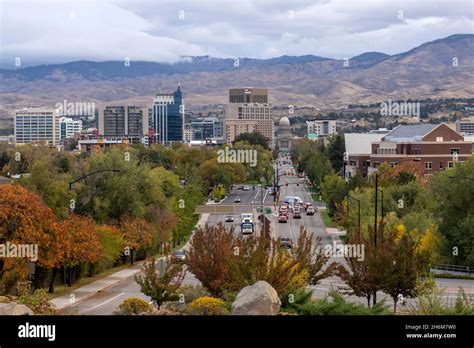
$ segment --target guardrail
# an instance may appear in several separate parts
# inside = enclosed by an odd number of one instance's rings
[[[444,264],[439,264],[432,266],[433,271],[434,270],[444,271],[448,273],[466,273],[469,277],[473,272],[474,274],[474,268],[467,266],[456,265]]]

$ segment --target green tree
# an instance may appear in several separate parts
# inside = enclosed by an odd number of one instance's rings
[[[344,160],[345,144],[343,135],[338,134],[336,135],[332,135],[329,139],[329,144],[326,149],[326,153],[327,157],[331,163],[332,167],[337,174],[342,170],[344,164]]]
[[[158,265],[159,269],[156,269],[156,263],[155,258],[144,264],[143,274],[139,274],[135,276],[135,280],[139,285],[142,293],[150,297],[157,308],[159,309],[164,302],[171,301],[175,301],[179,299],[179,294],[178,292],[186,272],[183,268],[183,265],[173,261],[169,258],[165,260],[160,260]]]
[[[269,149],[268,139],[258,131],[255,131],[251,133],[242,133],[238,135],[235,139],[235,143],[242,141],[248,142],[251,145],[259,145],[266,149]]]
[[[445,239],[443,246],[442,252],[445,262],[459,265],[474,266],[474,202],[472,198],[474,195],[474,157],[471,157],[467,162],[457,164],[454,168],[439,173],[432,177],[429,183],[429,187],[430,199],[433,204],[429,208],[439,226],[439,230]],[[456,179],[450,179],[449,176],[459,177]],[[465,177],[472,179],[463,179]]]

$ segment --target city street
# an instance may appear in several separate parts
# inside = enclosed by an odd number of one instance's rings
[[[339,237],[328,235],[318,208],[313,216],[308,216],[303,212],[301,219],[294,219],[290,213],[288,223],[278,223],[277,214],[277,208],[273,206],[273,198],[268,189],[255,186],[255,190],[249,184],[250,190],[246,191],[238,188],[236,184],[234,190],[218,204],[260,205],[263,197],[265,207],[272,207],[272,213],[265,215],[270,219],[275,237],[291,238],[295,243],[299,235],[300,227],[303,226],[316,237],[320,236],[322,245],[336,241],[340,243]],[[65,310],[64,313],[73,313],[89,315],[110,315],[127,297],[138,297],[150,301],[148,297],[142,294],[134,278],[130,277],[111,287]],[[279,169],[280,176],[279,183],[281,188],[280,193],[280,202],[287,196],[298,196],[305,202],[309,201],[314,203],[304,183],[305,179],[286,175],[287,171],[294,168],[289,165],[281,165]],[[474,294],[474,281],[470,280],[446,279],[436,279],[437,286],[446,291],[442,299],[448,303],[454,303],[455,297],[459,287],[463,287],[468,294]],[[347,287],[338,277],[331,277],[321,281],[318,285],[312,286],[314,298],[322,298],[332,289],[343,289]],[[216,225],[221,222],[227,227],[234,227],[236,233],[240,233],[240,214],[211,214],[207,220],[207,224]],[[183,283],[196,285],[200,283],[193,275],[188,272]],[[391,298],[382,292],[378,292],[379,301],[384,298],[388,306],[393,304]],[[350,296],[350,300],[366,304],[366,298]],[[233,223],[225,223],[226,215],[231,215],[235,218]],[[332,258],[329,262],[345,262],[340,258]],[[242,203],[234,203],[234,199],[239,197]],[[412,304],[414,300],[408,300],[407,303]],[[254,209],[254,221],[256,221],[256,214]],[[257,228],[260,227],[257,221]]]

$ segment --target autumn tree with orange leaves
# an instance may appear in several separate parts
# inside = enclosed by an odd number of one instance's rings
[[[133,264],[136,252],[142,249],[150,248],[153,244],[153,226],[144,219],[128,217],[121,220],[120,227],[123,232],[123,238],[125,242],[125,250],[126,254],[129,254],[131,264]]]
[[[8,242],[14,244],[34,244],[38,245],[38,259],[36,264],[41,267],[50,268],[56,264],[58,259],[58,252],[57,242],[58,232],[53,211],[44,204],[39,196],[28,191],[23,187],[16,185],[0,185],[0,244],[5,244]],[[28,276],[28,260],[24,258],[4,258],[0,260],[0,292],[7,293],[11,292],[17,282],[26,280]]]
[[[95,226],[94,220],[88,217],[80,216],[75,214],[71,214],[58,225],[59,233],[58,242],[59,240],[59,257],[53,272],[53,278],[50,285],[50,292],[54,291],[54,278],[58,267],[62,267],[68,285],[71,286],[75,277],[74,267],[78,266],[83,263],[92,263],[97,261],[100,257],[102,253],[102,247]]]

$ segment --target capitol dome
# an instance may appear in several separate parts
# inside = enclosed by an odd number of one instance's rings
[[[279,122],[279,126],[282,127],[290,127],[290,122],[288,118],[286,117],[282,117]]]

